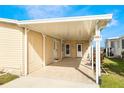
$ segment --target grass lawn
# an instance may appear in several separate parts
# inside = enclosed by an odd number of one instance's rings
[[[0,77],[0,85],[1,85],[15,79],[19,77],[17,75],[13,75],[9,73],[8,73],[6,74],[5,74],[1,76]]]
[[[108,75],[104,74],[103,73],[101,79],[102,81],[100,87],[103,88],[124,88],[124,61],[123,61],[120,59],[111,59],[105,58],[104,61],[103,66],[106,70],[108,73]]]

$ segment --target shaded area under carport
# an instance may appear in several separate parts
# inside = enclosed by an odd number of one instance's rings
[[[53,63],[40,70],[37,71],[29,75],[29,76],[36,77],[41,77],[53,79],[59,80],[63,80],[75,82],[78,82],[86,84],[94,84],[95,82],[95,76],[93,70],[91,68],[90,63],[89,61],[85,61],[80,58],[65,58],[60,62]]]

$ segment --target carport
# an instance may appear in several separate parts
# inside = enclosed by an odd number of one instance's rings
[[[85,44],[85,42],[89,42],[90,51],[89,54],[89,61],[91,62],[92,70],[94,69],[93,64],[93,42],[95,42],[96,58],[96,80],[95,78],[97,85],[99,82],[99,77],[101,76],[100,61],[100,41],[101,37],[100,32],[106,25],[107,27],[107,23],[112,19],[112,15],[110,14],[106,14],[104,15],[100,15],[86,16],[72,17],[58,18],[44,19],[36,20],[32,20],[20,21],[18,25],[24,28],[25,28],[25,68],[25,75],[27,75],[28,62],[27,61],[27,32],[31,30],[42,33],[43,35],[43,55],[44,67],[45,65],[45,51],[46,45],[45,47],[46,36],[50,36],[57,39],[61,40],[61,44],[65,41],[71,40],[84,41],[84,46]],[[61,61],[62,63],[62,59],[66,58],[62,55],[62,48],[61,51]],[[81,56],[82,59],[80,60],[86,60]]]

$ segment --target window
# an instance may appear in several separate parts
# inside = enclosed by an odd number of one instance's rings
[[[122,39],[122,49],[124,49],[124,39]]]
[[[116,47],[114,45],[114,41],[111,41],[111,48],[112,48]]]
[[[81,45],[78,45],[78,51],[81,51]]]
[[[67,44],[66,47],[66,54],[70,54],[69,48],[71,47]]]

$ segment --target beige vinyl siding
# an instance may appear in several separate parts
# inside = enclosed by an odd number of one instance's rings
[[[23,55],[24,51],[23,52],[24,48],[23,46],[24,42],[23,43],[24,39],[24,36],[23,31],[20,30],[23,30],[14,25],[10,24],[0,23],[0,67],[1,69],[4,68],[4,71],[8,71],[15,74],[20,75],[23,73],[22,68],[23,70],[22,65],[24,60],[22,59],[24,59]]]
[[[83,57],[81,57],[85,60],[89,59],[88,58],[89,55],[90,57],[91,49],[90,51],[91,46],[90,48],[90,43],[88,41],[82,44],[84,45],[82,46],[83,48],[82,52],[83,50]]]
[[[28,73],[31,73],[42,68],[43,66],[43,39],[42,34],[34,31],[29,31],[28,34]]]
[[[47,65],[53,63],[55,58],[58,58],[60,61],[61,57],[61,41],[58,39],[48,36],[46,36],[45,41],[45,64]],[[57,48],[55,51],[55,46]],[[54,54],[55,52],[56,50],[56,54]],[[56,43],[56,44],[55,45],[55,43]]]
[[[54,60],[53,47],[54,49],[54,39],[52,37],[46,36],[45,43],[45,64],[47,65],[53,62]]]

